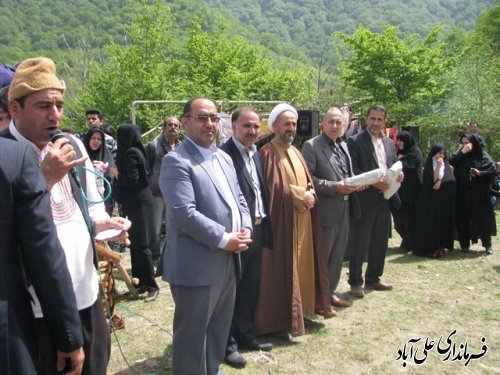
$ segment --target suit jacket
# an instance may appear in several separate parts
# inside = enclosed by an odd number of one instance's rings
[[[166,155],[162,162],[160,177],[160,186],[166,205],[166,222],[168,238],[163,256],[163,279],[172,284],[187,286],[204,286],[213,285],[221,276],[231,253],[217,247],[225,232],[232,232],[232,213],[210,163],[206,162],[191,140],[186,139],[180,146]],[[252,228],[252,222],[246,201],[240,189],[231,158],[223,152],[219,151],[217,157],[239,208],[242,227]]]
[[[336,187],[343,178],[342,172],[337,162],[330,145],[330,140],[325,134],[321,134],[304,143],[302,149],[302,153],[306,162],[313,179],[315,190],[318,195],[319,201],[318,207],[322,226],[329,227],[337,226],[344,219],[343,215],[334,214],[343,212],[345,204],[350,204],[353,210],[353,216],[359,216],[359,204],[357,194],[353,193],[348,196],[348,200],[344,200],[344,194],[336,192]],[[347,146],[346,142],[340,142],[340,146],[346,154],[349,167],[349,176],[353,175],[353,169],[350,155]]]
[[[0,137],[0,241],[1,245],[0,250],[0,374],[36,374],[38,352],[35,321],[27,289],[28,279],[34,287],[43,309],[44,315],[57,349],[69,353],[81,346],[83,342],[80,322],[71,280],[67,269],[65,256],[58,239],[55,227],[52,220],[49,195],[46,184],[36,160],[35,153],[29,146]]]
[[[235,167],[236,173],[240,188],[247,203],[253,223],[255,220],[255,213],[256,197],[253,182],[242,155],[232,137],[228,141],[223,144],[220,148],[228,154],[231,158]],[[268,194],[263,177],[262,166],[259,152],[253,153],[253,160],[255,165],[260,187],[266,218],[262,221],[263,237],[263,246],[270,248],[272,248],[272,233],[269,215]]]
[[[370,171],[379,168],[377,156],[369,131],[366,130],[353,137],[349,138],[347,142],[352,161],[352,165],[354,169],[354,174],[358,174]],[[385,136],[382,140],[386,155],[386,165],[388,169],[396,162],[397,158],[395,145],[391,139]],[[359,193],[360,205],[362,210],[371,208],[370,202],[377,197],[377,194],[380,194],[379,190],[373,187],[369,187],[369,188]],[[395,207],[400,206],[400,201],[397,193],[390,198],[391,204]]]

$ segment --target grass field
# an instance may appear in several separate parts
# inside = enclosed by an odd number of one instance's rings
[[[392,238],[390,242],[383,279],[395,285],[393,292],[368,292],[363,300],[354,300],[351,308],[337,310],[337,316],[328,320],[317,319],[324,324],[324,328],[294,339],[295,343],[286,345],[274,339],[268,339],[275,346],[270,353],[242,352],[248,362],[245,369],[238,370],[225,365],[220,367],[226,375],[291,374],[468,374],[500,374],[500,240],[493,238],[494,255],[487,256],[480,246],[472,246],[469,254],[456,250],[437,260],[417,257],[399,252],[399,238]],[[160,297],[151,303],[130,299],[124,284],[117,282],[119,296],[115,311],[125,317],[126,328],[117,332],[113,340],[112,355],[107,374],[127,375],[132,374],[171,374],[170,367],[171,335],[174,306],[168,285],[162,281]],[[348,267],[345,262],[339,290],[348,292],[347,275]],[[459,360],[460,354],[480,356],[484,344],[488,349],[480,358],[470,358],[466,367],[466,359]],[[436,341],[425,357],[422,353],[426,339]],[[441,349],[450,346],[450,351],[440,354],[437,350],[437,342],[442,335]],[[398,349],[406,351],[406,360],[399,358]],[[410,340],[419,338],[418,342],[411,344]],[[450,335],[451,345],[445,342]],[[128,263],[128,252],[123,262]],[[128,365],[120,352],[120,347],[127,361]],[[415,364],[415,358],[424,362]],[[467,349],[459,347],[467,343]],[[497,211],[497,224],[500,217]]]

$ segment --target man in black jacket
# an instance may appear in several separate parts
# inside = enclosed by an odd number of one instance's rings
[[[238,351],[238,346],[247,349],[268,351],[272,349],[272,343],[259,343],[252,332],[254,321],[254,313],[258,299],[260,286],[261,249],[264,241],[269,238],[271,229],[268,214],[268,199],[267,192],[263,179],[260,157],[254,144],[260,131],[261,116],[252,108],[243,108],[233,112],[231,120],[232,124],[233,136],[220,148],[230,155],[236,170],[239,185],[248,205],[253,223],[253,242],[249,250],[237,255],[236,260],[240,279],[237,286],[235,305],[229,340],[226,350],[225,362],[233,367],[240,368],[246,366],[246,361]]]
[[[46,183],[36,162],[34,152],[26,145],[0,137],[0,220],[2,229],[0,235],[0,322],[0,374],[38,374],[38,351],[35,321],[31,305],[31,299],[27,289],[28,282],[33,285],[42,306],[46,322],[57,350],[57,370],[63,370],[66,357],[71,361],[72,374],[80,374],[84,361],[82,331],[71,280],[66,264],[66,259],[58,238],[50,213],[50,200]]]

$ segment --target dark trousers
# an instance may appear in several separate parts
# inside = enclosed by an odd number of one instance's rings
[[[156,283],[151,249],[149,246],[141,247],[134,247],[133,244],[130,248],[131,258],[132,272],[132,276],[139,279],[139,286],[145,287],[148,292],[159,289],[158,283]]]
[[[84,375],[106,375],[106,371],[111,351],[111,342],[108,324],[107,325],[99,297],[93,305],[85,309],[79,311],[80,318],[82,325],[82,330],[84,342],[83,346],[85,357],[82,373]],[[40,361],[41,375],[49,375],[58,374],[56,367],[56,348],[43,318],[37,320],[37,327],[39,339]]]
[[[383,273],[389,235],[390,225],[390,210],[389,201],[383,198],[383,194],[377,193],[373,193],[363,198],[371,198],[368,200],[360,200],[362,210],[360,219],[352,219],[350,228],[349,245],[351,251],[349,269],[349,279],[348,281],[351,286],[359,286],[363,285],[362,269],[364,256],[367,254],[367,267],[365,275],[365,279],[366,283],[377,283]]]
[[[253,241],[251,247],[248,251],[241,253],[242,276],[237,286],[234,310],[231,327],[226,350],[226,355],[238,350],[237,342],[244,341],[248,342],[255,340],[255,336],[252,331],[255,319],[255,312],[260,290],[260,276],[261,262],[262,240],[262,225],[255,225],[253,232]]]

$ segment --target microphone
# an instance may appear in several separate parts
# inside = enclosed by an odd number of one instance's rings
[[[64,133],[57,129],[56,130],[52,130],[50,133],[50,142],[53,143],[62,138],[64,138],[68,139],[68,138]],[[76,171],[75,167],[74,167],[69,170],[70,174],[78,187],[78,188],[82,189],[82,188],[79,176],[77,172]]]

